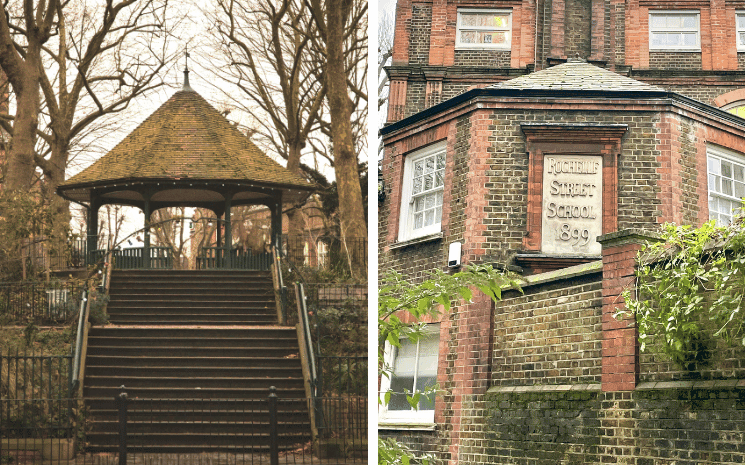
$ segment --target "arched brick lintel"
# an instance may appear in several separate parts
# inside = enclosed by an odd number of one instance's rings
[[[741,88],[721,95],[716,98],[713,102],[715,106],[720,108],[733,102],[741,100],[745,100],[745,88]]]

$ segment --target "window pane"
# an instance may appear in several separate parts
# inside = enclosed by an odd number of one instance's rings
[[[425,213],[425,217],[424,226],[430,226],[434,223],[434,219],[435,215],[433,210],[427,210]]]
[[[432,330],[427,332],[419,339],[418,343],[405,339],[401,339],[401,348],[394,351],[395,359],[392,363],[393,367],[390,388],[393,393],[388,406],[388,410],[410,410],[411,408],[406,399],[405,392],[412,393],[418,390],[423,391],[436,384],[439,343],[439,330]],[[420,401],[419,410],[434,410],[435,396]],[[440,325],[432,325],[437,329]]]
[[[445,165],[446,157],[444,152],[442,153],[437,155],[437,170],[444,169]]]
[[[475,31],[461,31],[460,37],[460,41],[461,43],[470,44],[476,43],[476,42],[478,35]]]
[[[688,15],[683,17],[683,27],[687,29],[692,29],[696,28],[696,17],[692,15]]]
[[[739,29],[745,29],[745,15],[737,15],[738,30]]]
[[[437,199],[436,204],[439,206],[441,206],[443,202],[443,192],[441,191],[437,193]]]
[[[423,173],[424,166],[424,162],[423,160],[419,160],[415,162],[414,167],[414,176],[417,177],[421,176]]]
[[[738,181],[745,182],[745,178],[744,173],[745,171],[743,166],[741,165],[733,165],[733,170],[734,174],[733,178]]]
[[[726,195],[732,196],[733,194],[733,190],[732,181],[727,179],[722,178],[722,192]]]
[[[685,33],[687,34],[683,34],[683,44],[686,46],[693,46],[697,45],[697,34],[693,33]]]
[[[478,38],[478,43],[487,44],[507,44],[507,32],[489,31],[491,32],[481,32]]]
[[[423,227],[423,215],[422,213],[418,213],[414,215],[414,229],[419,229]]]
[[[422,190],[422,177],[418,177],[413,179],[413,190],[412,192],[414,195],[420,193]]]
[[[477,26],[480,20],[478,15],[476,14],[468,13],[465,13],[461,14],[461,25],[466,27],[471,26]]]
[[[432,189],[433,187],[433,176],[430,174],[424,176],[424,190],[427,191]]]
[[[432,194],[427,196],[426,197],[426,202],[425,207],[426,209],[430,209],[434,207],[435,205],[436,195]]]
[[[740,182],[735,182],[735,189],[734,196],[740,198],[741,198],[745,197],[745,184],[744,184]]]
[[[424,200],[422,197],[418,197],[420,198],[415,199],[414,206],[414,210],[415,212],[419,212],[423,211],[424,207]]]
[[[666,39],[666,35],[665,34],[657,33],[653,33],[652,36],[651,46],[662,46],[667,45]]]
[[[430,173],[434,171],[435,161],[434,157],[428,157],[426,160],[425,173]]]
[[[665,16],[659,15],[653,15],[651,19],[652,21],[652,28],[657,29],[661,28],[666,26],[666,20]]]
[[[682,41],[681,34],[675,33],[669,33],[671,34],[666,34],[666,44],[669,46],[675,46],[680,45]]]
[[[732,164],[728,162],[722,160],[721,165],[721,173],[723,177],[732,178]]]
[[[435,173],[435,187],[439,187],[444,185],[444,171],[439,171]]]
[[[745,32],[741,32],[743,33],[739,33],[739,41],[740,45],[745,45]]]

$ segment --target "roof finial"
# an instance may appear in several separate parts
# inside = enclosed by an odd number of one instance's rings
[[[193,90],[190,86],[189,82],[189,78],[188,59],[190,55],[189,56],[188,49],[188,45],[186,46],[185,55],[185,59],[186,65],[185,63],[184,77],[184,81],[182,90],[186,91],[190,91]]]
[[[585,63],[588,62],[584,59],[582,59],[579,52],[577,52],[574,57],[568,58],[567,61],[569,63]]]

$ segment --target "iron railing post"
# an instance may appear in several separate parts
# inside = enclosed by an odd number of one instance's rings
[[[117,405],[118,413],[119,443],[119,465],[126,465],[127,461],[127,394],[125,391],[125,387],[123,384],[120,388],[120,394],[115,399]]]
[[[268,399],[269,409],[269,413],[270,459],[270,465],[279,465],[278,430],[277,405],[276,386],[270,386],[270,393]]]

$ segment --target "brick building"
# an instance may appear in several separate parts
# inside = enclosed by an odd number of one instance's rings
[[[385,151],[381,166],[384,188],[379,204],[379,268],[397,270],[414,282],[432,268],[447,269],[452,245],[459,244],[461,263],[491,263],[523,274],[524,294],[509,291],[498,304],[478,295],[431,324],[425,339],[386,353],[394,370],[390,380],[382,378],[382,390],[414,390],[436,381],[442,394],[413,410],[396,394],[379,416],[380,432],[449,463],[742,463],[745,459],[745,351],[722,348],[706,363],[683,371],[657,354],[639,352],[634,322],[612,318],[622,301],[620,292],[632,284],[635,253],[650,233],[666,222],[698,225],[712,217],[726,224],[745,195],[745,119],[738,118],[745,101],[745,29],[745,3],[578,0],[478,2],[398,0],[388,119],[382,133]]]

